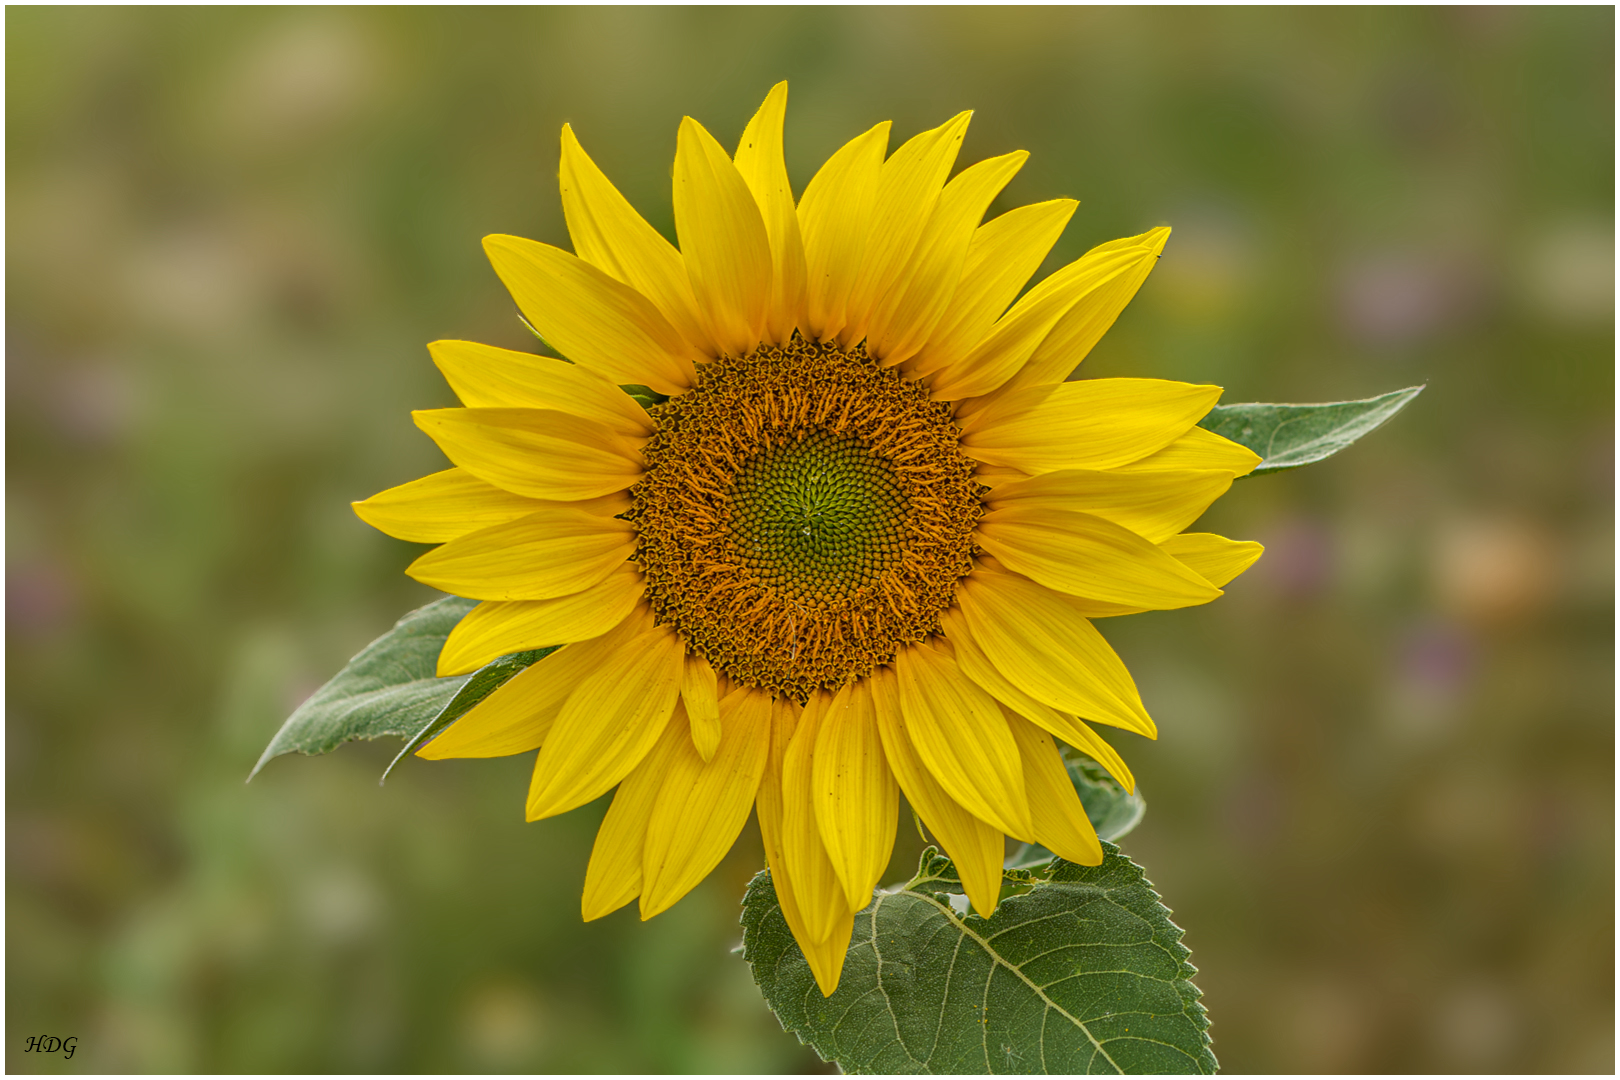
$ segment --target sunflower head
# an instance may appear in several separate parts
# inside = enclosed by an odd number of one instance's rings
[[[439,674],[467,673],[503,655],[560,643],[419,751],[429,758],[538,752],[527,808],[531,820],[571,810],[616,788],[586,874],[583,910],[589,920],[639,898],[643,918],[668,908],[713,869],[756,809],[782,911],[825,993],[835,988],[856,911],[867,904],[892,852],[901,793],[954,861],[979,912],[995,909],[1005,837],[1039,843],[1073,861],[1096,864],[1102,851],[1061,761],[1059,741],[1095,759],[1130,789],[1131,773],[1091,724],[1156,734],[1131,678],[1092,620],[1207,602],[1259,555],[1259,545],[1184,530],[1258,458],[1197,426],[1219,388],[1145,379],[1067,380],[1152,270],[1169,233],[1164,227],[1102,245],[1023,292],[1076,207],[1065,198],[984,216],[1027,155],[1014,152],[952,172],[970,118],[966,112],[888,152],[889,124],[879,124],[835,152],[795,198],[781,151],[787,87],[778,85],[729,154],[692,118],[682,122],[672,180],[678,248],[645,223],[564,128],[559,180],[574,252],[506,235],[486,238],[486,251],[524,316],[562,359],[447,341],[429,347],[464,406],[415,414],[453,466],[355,505],[360,516],[393,536],[440,545],[410,566],[417,580],[482,602],[449,635]],[[646,386],[665,399],[647,409],[619,388]]]

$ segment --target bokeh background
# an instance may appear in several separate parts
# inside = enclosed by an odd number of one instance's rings
[[[797,189],[840,142],[888,117],[899,139],[974,107],[963,162],[1023,147],[1034,155],[993,211],[1063,194],[1083,201],[1048,270],[1102,241],[1169,222],[1176,230],[1159,268],[1083,371],[1221,383],[1229,400],[1342,400],[1427,381],[1428,391],[1397,421],[1327,465],[1239,484],[1206,526],[1268,545],[1259,565],[1210,607],[1107,622],[1163,732],[1157,744],[1121,735],[1150,807],[1126,843],[1186,928],[1223,1066],[1232,1071],[1613,1071],[1614,14],[1612,9],[101,10],[11,8],[6,11],[7,289],[7,1068],[11,1071],[824,1070],[766,1011],[734,946],[741,888],[762,861],[754,828],[706,885],[650,924],[628,911],[582,926],[577,901],[600,804],[539,825],[521,821],[528,761],[408,762],[379,790],[391,742],[275,761],[248,787],[242,779],[284,716],[361,646],[433,594],[400,573],[419,550],[362,526],[346,503],[443,466],[406,412],[453,403],[422,346],[441,336],[531,346],[478,244],[491,231],[567,244],[553,177],[564,120],[650,221],[673,236],[668,181],[679,117],[689,112],[731,145],[770,84],[789,78],[788,165]],[[73,1060],[23,1053],[28,1034],[79,1038]],[[918,842],[903,834],[891,877],[914,867]]]

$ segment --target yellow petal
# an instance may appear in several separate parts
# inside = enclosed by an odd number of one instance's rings
[[[1065,314],[1088,295],[1129,269],[1133,256],[1129,251],[1096,259],[1082,258],[1044,279],[999,320],[984,339],[957,362],[944,367],[932,378],[931,395],[936,400],[956,400],[981,396],[1003,385],[1024,367]]]
[[[563,412],[535,409],[481,408],[413,411],[415,423],[432,438],[451,461],[476,476],[503,489],[534,498],[568,501],[594,498],[630,487],[644,472],[638,443],[616,435],[603,425]]]
[[[991,512],[1020,507],[1039,507],[1090,514],[1107,519],[1154,543],[1160,543],[1189,526],[1218,498],[1228,490],[1234,477],[1228,472],[1216,470],[1187,470],[1125,475],[1115,471],[1076,469],[1057,471],[994,485],[985,502]]]
[[[994,911],[999,899],[1005,848],[1004,834],[965,810],[939,785],[914,746],[902,720],[895,674],[891,668],[881,667],[871,676],[874,703],[886,758],[906,799],[952,860],[974,909],[987,919]]]
[[[659,914],[683,897],[716,867],[739,835],[754,802],[769,755],[772,700],[762,691],[742,688],[721,702],[721,741],[712,760],[704,762],[688,739],[683,739],[667,769],[648,825],[644,853],[640,913],[644,920]]]
[[[979,227],[974,233],[960,279],[948,305],[947,312],[930,335],[924,348],[902,368],[925,376],[965,357],[982,339],[1023,288],[1061,234],[1078,203],[1071,199],[1061,199],[1014,209]]]
[[[874,307],[867,329],[867,351],[888,366],[898,365],[916,355],[948,311],[948,305],[961,277],[972,238],[990,203],[1028,158],[1027,152],[1018,151],[971,165],[945,186],[912,255],[905,273]]]
[[[696,383],[696,362],[704,358],[642,294],[581,259],[558,248],[513,236],[493,235],[483,239],[487,256],[523,313],[547,341],[572,360],[615,383],[645,385],[662,394],[677,395]]]
[[[952,798],[976,816],[1004,832],[1027,842],[1033,836],[1017,750],[996,701],[961,672],[953,658],[924,644],[902,648],[896,660],[899,703],[907,734],[926,766]]]
[[[771,757],[755,803],[760,817],[760,838],[765,844],[765,857],[771,868],[771,880],[782,915],[810,966],[823,996],[829,996],[837,988],[855,921],[855,914],[843,900],[841,889],[833,889],[833,899],[840,903],[843,911],[834,922],[833,932],[824,941],[816,942],[805,928],[804,916],[800,915],[799,893],[787,868],[782,839],[782,768],[795,727],[799,722],[799,705],[778,698],[771,707]]]
[[[844,912],[838,919],[834,929],[824,942],[807,944],[796,928],[794,933],[824,997],[830,997],[837,988],[852,936],[854,913],[846,908]]]
[[[1038,406],[965,431],[961,446],[977,461],[1017,468],[1033,475],[1065,468],[1110,468],[1145,457],[1187,432],[1219,399],[1221,388],[1160,380],[1122,378],[1077,381],[1060,385]]]
[[[808,961],[823,995],[836,990],[855,915],[842,900],[842,891],[836,887],[830,892],[843,908],[833,932],[828,940],[838,942],[838,950],[832,952],[810,937],[799,902],[799,891],[788,868],[782,833],[782,773],[802,709],[794,703],[778,697],[771,707],[771,753],[755,804],[760,822],[760,838],[765,846],[765,857],[771,867],[771,880],[782,915]],[[821,705],[833,696],[821,690]],[[824,872],[837,881],[829,865]]]
[[[890,860],[898,821],[898,790],[882,750],[869,683],[863,679],[843,687],[820,722],[813,751],[812,792],[816,821],[827,856],[843,886],[851,909],[864,909]]]
[[[591,514],[560,502],[518,519],[489,527],[448,542],[417,559],[405,572],[417,580],[454,595],[483,600],[543,600],[574,594],[599,583],[625,562],[635,549],[635,532],[630,522]]]
[[[1056,732],[1052,733],[1099,764],[1130,793],[1135,792],[1135,783],[1133,774],[1117,751],[1088,725],[1076,719],[1073,726],[1079,729],[1070,737]]]
[[[559,178],[565,217],[576,255],[646,297],[687,342],[711,356],[718,353],[700,320],[681,254],[627,202],[580,146],[568,124],[562,128],[562,147]]]
[[[782,773],[787,750],[797,725],[800,709],[784,699],[777,699],[773,704],[770,720],[770,748],[765,772],[756,799],[756,812],[768,861],[772,867],[773,877],[778,876],[781,863]],[[784,898],[781,905],[785,915],[791,903]],[[791,927],[796,921],[796,914],[788,918]],[[780,898],[783,891],[779,881],[776,887]]]
[[[460,468],[451,468],[390,489],[351,505],[359,518],[386,534],[402,540],[439,544],[488,526],[521,517],[549,504],[505,491]],[[622,496],[623,508],[612,513],[630,509],[629,499]]]
[[[1025,504],[1001,509],[982,517],[976,535],[979,544],[1006,567],[1052,589],[1072,595],[1151,609],[1174,609],[1208,602],[1221,595],[1221,591],[1132,531],[1094,515]]]
[[[690,723],[691,738],[700,757],[706,762],[711,760],[719,743],[721,734],[716,673],[706,658],[693,652],[687,656],[683,670],[682,697]]]
[[[558,410],[600,423],[622,436],[633,439],[649,437],[657,427],[645,410],[614,384],[583,367],[553,358],[512,351],[471,342],[445,340],[429,343],[429,353],[463,404],[469,407],[519,407]]]
[[[907,268],[961,146],[972,113],[965,111],[938,127],[915,136],[900,147],[881,167],[865,252],[848,300],[846,325],[839,333],[840,345],[846,349],[866,337],[868,320],[873,308],[898,281]]]
[[[848,298],[860,266],[871,222],[890,125],[886,120],[846,144],[824,164],[806,188],[798,209],[806,262],[806,333],[812,339],[829,340],[845,327]]]
[[[803,318],[806,267],[803,243],[796,207],[783,156],[783,127],[787,97],[787,82],[776,84],[741,136],[734,162],[760,208],[772,252],[773,274],[767,329],[768,340],[784,344]]]
[[[569,693],[586,676],[608,658],[637,627],[635,620],[626,620],[604,636],[560,648],[518,673],[416,752],[418,756],[429,759],[497,757],[539,749]]]
[[[606,633],[632,614],[645,589],[643,578],[628,564],[590,588],[568,596],[538,601],[484,601],[465,616],[449,634],[438,660],[439,676],[468,673],[503,655],[551,646],[588,640]]]
[[[1061,711],[1156,738],[1156,730],[1123,663],[1091,624],[1075,611],[1068,598],[1014,574],[989,573],[981,569],[962,582],[956,594],[971,635],[985,655],[1009,681],[1033,697]]]
[[[764,333],[772,283],[772,258],[765,225],[752,193],[724,150],[698,122],[686,116],[680,127],[674,173],[674,209],[677,231],[693,292],[717,345],[725,353],[740,357],[756,347]]]
[[[1048,334],[1028,362],[1008,383],[1013,388],[1062,382],[1069,377],[1134,296],[1157,262],[1170,233],[1169,227],[1159,227],[1141,235],[1105,243],[1081,256],[1081,263],[1111,263],[1121,254],[1126,255],[1126,265],[1080,299]]]
[[[783,772],[787,750],[799,722],[800,708],[790,701],[779,699],[772,704],[770,758],[755,802],[761,835],[779,906],[790,929],[804,954],[825,997],[836,989],[852,932],[853,914],[836,885],[831,891],[832,900],[841,906],[841,913],[833,920],[834,928],[824,941],[818,942],[810,936],[801,912],[797,886],[786,864],[783,833]],[[825,873],[836,882],[829,863]],[[831,695],[822,693],[823,706]]]
[[[1194,427],[1160,450],[1127,464],[1115,467],[1113,471],[1124,474],[1143,473],[1162,470],[1225,470],[1237,477],[1248,475],[1263,459],[1248,448],[1200,427]]]
[[[528,799],[527,819],[532,821],[562,813],[597,798],[621,781],[644,757],[668,725],[679,696],[684,648],[676,635],[663,626],[625,641],[611,659],[580,682],[567,699],[538,757]]]
[[[1017,715],[1009,714],[1007,720],[1021,753],[1037,843],[1071,862],[1093,866],[1100,865],[1103,853],[1094,828],[1090,822],[1057,748],[1049,734]]]
[[[844,703],[824,691],[813,694],[806,705],[784,758],[782,781],[782,838],[785,866],[792,878],[806,934],[813,943],[825,940],[836,928],[845,911],[855,911],[826,846],[826,839],[817,820],[815,764],[816,749],[823,725],[834,708],[842,710]]]
[[[942,615],[942,624],[948,639],[953,645],[957,662],[963,673],[987,691],[1003,705],[1095,759],[1129,791],[1134,791],[1134,777],[1120,756],[1085,723],[1034,698],[1010,681],[990,662],[969,632],[961,608],[952,608]]]
[[[607,915],[635,899],[642,891],[643,856],[648,823],[662,783],[687,738],[678,705],[674,716],[651,751],[620,784],[595,838],[582,893],[582,917],[587,922]]]
[[[1249,568],[1265,550],[1261,544],[1251,541],[1235,541],[1210,533],[1184,533],[1165,540],[1160,546],[1161,550],[1183,563],[1217,587],[1222,587]]]

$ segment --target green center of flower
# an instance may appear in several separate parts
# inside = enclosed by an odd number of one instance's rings
[[[870,360],[860,346],[848,352],[795,339],[784,346],[763,346],[745,357],[722,357],[703,366],[697,387],[650,410],[659,428],[643,450],[647,471],[631,492],[638,539],[635,559],[646,577],[646,598],[659,622],[676,628],[691,648],[735,683],[803,701],[819,687],[836,688],[893,660],[900,648],[938,632],[940,616],[953,601],[957,582],[970,572],[982,493],[948,405],[930,400],[927,389]]]
[[[879,583],[883,571],[898,564],[905,535],[906,497],[891,465],[852,438],[814,430],[801,441],[761,455],[738,471],[732,494],[732,532],[738,554],[761,583],[780,592],[808,599],[831,600]]]

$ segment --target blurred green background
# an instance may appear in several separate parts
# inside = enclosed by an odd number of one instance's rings
[[[379,790],[391,742],[275,762],[249,787],[242,779],[284,716],[361,646],[433,594],[400,573],[420,549],[374,533],[346,503],[443,466],[406,411],[452,404],[422,346],[440,336],[531,346],[478,244],[491,231],[567,244],[554,179],[563,121],[650,220],[672,236],[668,178],[680,116],[695,115],[730,146],[772,82],[791,80],[787,162],[797,189],[843,140],[888,117],[899,139],[974,107],[963,163],[1021,147],[1034,155],[994,210],[1066,194],[1083,202],[1047,270],[1100,242],[1168,222],[1176,230],[1159,268],[1084,371],[1219,382],[1230,400],[1342,400],[1427,381],[1429,390],[1391,426],[1324,466],[1240,483],[1206,527],[1266,543],[1269,554],[1213,606],[1106,622],[1161,726],[1159,743],[1118,736],[1150,803],[1145,823],[1125,841],[1187,929],[1222,1063],[1230,1071],[1613,1071],[1613,582],[1613,9],[96,10],[7,9],[7,1068],[11,1071],[786,1071],[825,1068],[767,1013],[734,946],[742,885],[763,861],[753,825],[717,874],[669,913],[642,925],[631,910],[582,926],[577,901],[600,804],[536,826],[521,821],[528,760],[407,763]],[[21,1052],[29,1034],[79,1037],[73,1060]],[[917,840],[904,830],[892,877],[915,865]]]

